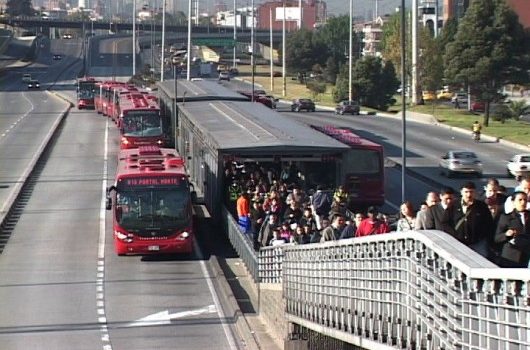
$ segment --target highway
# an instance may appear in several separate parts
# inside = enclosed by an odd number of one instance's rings
[[[213,280],[198,246],[193,257],[171,257],[143,258],[138,256],[118,257],[113,252],[111,216],[104,209],[104,190],[113,181],[118,147],[118,132],[114,125],[93,111],[81,111],[73,107],[58,129],[51,147],[18,205],[2,238],[8,242],[0,257],[0,297],[3,301],[0,311],[0,341],[2,350],[19,349],[172,349],[176,347],[186,349],[235,349],[244,348],[233,326],[233,314],[225,315],[225,301],[218,293],[218,284]],[[10,73],[2,83],[0,125],[1,136],[0,141],[0,197],[4,204],[35,158],[36,153],[69,105],[55,93],[44,91],[49,88],[70,99],[75,97],[74,81],[82,61],[79,42],[61,39],[45,43],[36,64]],[[41,90],[29,91],[21,81],[22,72],[28,71],[43,84]],[[64,55],[62,60],[52,61],[51,53]],[[107,74],[112,75],[110,65]]]

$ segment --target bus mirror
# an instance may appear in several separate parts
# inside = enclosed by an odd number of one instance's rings
[[[188,156],[187,159],[190,160],[193,158],[190,156]]]
[[[192,203],[197,203],[198,199],[197,198],[197,192],[195,191],[191,191],[190,196],[191,194],[191,199]]]
[[[109,196],[107,197],[106,198],[106,210],[111,210],[112,208],[112,200],[110,196]]]

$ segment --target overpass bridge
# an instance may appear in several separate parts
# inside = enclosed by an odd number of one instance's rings
[[[400,349],[455,350],[498,349],[521,350],[530,348],[530,269],[501,269],[442,231],[422,231],[400,232],[316,244],[267,247],[255,253],[252,242],[241,231],[230,213],[225,209],[223,221],[231,241],[248,270],[259,292],[258,310],[279,343],[284,342],[286,349]]]
[[[132,22],[102,21],[86,21],[63,19],[52,19],[45,20],[40,18],[30,17],[18,17],[14,18],[6,17],[0,17],[0,24],[8,25],[17,28],[23,28],[29,30],[37,28],[44,33],[49,33],[51,28],[57,28],[81,30],[109,30],[115,33],[128,31],[132,31]],[[192,40],[197,38],[208,39],[212,41],[208,46],[233,46],[233,27],[193,26],[191,30]],[[150,31],[161,32],[163,26],[159,23],[141,22],[137,22],[137,29],[141,31]],[[188,26],[166,24],[166,33],[176,33],[180,36],[187,37],[188,30]],[[254,33],[256,42],[266,44],[270,43],[270,30],[255,29]],[[250,42],[251,36],[251,28],[245,28],[243,29],[237,28],[237,41]],[[273,31],[273,41],[277,43],[281,42],[282,36],[282,31]]]

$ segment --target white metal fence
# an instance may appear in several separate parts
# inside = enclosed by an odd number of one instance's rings
[[[262,282],[282,282],[284,297],[287,303],[286,317],[289,321],[315,331],[364,348],[378,349],[393,348],[422,349],[530,349],[530,293],[529,289],[530,273],[529,269],[501,269],[444,233],[437,231],[419,231],[387,234],[318,244],[284,246],[262,249],[259,256],[259,275]]]

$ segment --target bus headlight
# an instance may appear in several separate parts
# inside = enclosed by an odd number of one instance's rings
[[[182,232],[179,236],[178,234],[178,239],[183,240],[188,239],[186,238],[190,237],[190,233],[186,231]]]
[[[114,233],[117,239],[124,242],[129,243],[133,242],[132,235],[126,234],[122,232],[118,231],[115,231]]]

